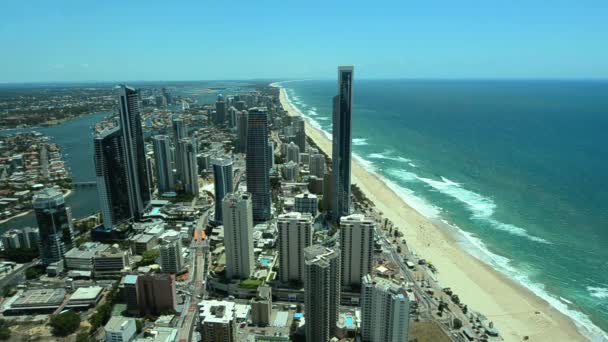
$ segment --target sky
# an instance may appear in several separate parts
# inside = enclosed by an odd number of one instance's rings
[[[337,65],[355,64],[357,78],[502,79],[608,79],[608,1],[562,0],[422,1],[405,0],[397,1],[267,1],[263,0],[225,1],[53,0],[0,0],[0,82],[123,81],[148,80],[307,79],[335,79]]]

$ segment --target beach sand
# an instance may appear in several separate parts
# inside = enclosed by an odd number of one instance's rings
[[[385,217],[392,221],[404,235],[410,249],[436,266],[438,270],[437,277],[440,284],[445,287],[450,287],[470,309],[480,312],[493,322],[505,341],[522,341],[525,336],[529,336],[529,341],[588,341],[579,332],[570,318],[553,308],[550,304],[481,261],[462,250],[458,245],[455,236],[447,225],[437,224],[422,215],[411,207],[385,184],[379,177],[367,171],[357,162],[353,162],[352,179]],[[322,131],[312,126],[306,120],[306,134],[326,153],[331,157],[331,142]],[[296,116],[302,114],[288,102],[285,91],[281,89],[280,101],[289,114]]]

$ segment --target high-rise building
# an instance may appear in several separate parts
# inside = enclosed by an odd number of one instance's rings
[[[159,195],[169,192],[175,192],[175,181],[173,171],[173,165],[170,141],[169,137],[165,135],[157,135],[153,137],[154,163],[156,172],[157,186]]]
[[[305,123],[304,119],[302,117],[298,116],[299,117],[295,117],[292,123],[294,127],[295,135],[296,136],[295,141],[298,147],[299,147],[299,151],[303,153],[306,152],[306,142]]]
[[[409,315],[409,300],[405,293],[405,289],[387,279],[372,276],[368,274],[363,277],[361,292],[361,333],[362,341],[369,342],[379,342],[408,341]]]
[[[235,316],[236,304],[230,301],[204,300],[198,304],[198,314],[199,312],[198,328],[201,334],[202,341],[215,342],[233,342],[237,341],[237,336],[236,329],[237,325]]]
[[[228,158],[217,158],[212,160],[212,163],[214,175],[215,207],[215,221],[221,223],[223,218],[222,211],[222,203],[223,199],[226,194],[234,191],[233,180],[233,161]]]
[[[196,140],[193,138],[185,138],[179,141],[180,164],[180,172],[183,191],[188,194],[198,196],[199,192],[198,176],[197,147]]]
[[[36,194],[33,199],[33,206],[39,230],[39,243],[40,257],[43,265],[47,265],[61,261],[65,253],[73,247],[73,229],[71,219],[71,213],[69,207],[66,207],[64,198],[61,192],[53,188],[45,188]]]
[[[329,341],[336,333],[336,324],[339,317],[340,291],[340,250],[336,247],[330,248],[319,245],[312,245],[304,249],[305,269],[305,313],[306,319],[305,332],[307,341]]]
[[[13,229],[6,232],[2,235],[2,244],[5,249],[28,248],[38,248],[39,238],[39,228],[25,227],[21,229]]]
[[[253,216],[255,221],[266,221],[270,219],[271,209],[271,200],[268,159],[268,139],[269,135],[268,128],[268,120],[266,108],[259,108],[250,108],[248,118],[246,167],[247,187],[248,192],[251,193],[253,209]]]
[[[226,107],[226,103],[223,97],[220,93],[216,102],[215,125],[223,125],[226,120],[226,112],[227,108]]]
[[[374,221],[367,219],[361,214],[353,214],[349,216],[343,216],[340,220],[340,236],[342,255],[341,273],[343,286],[359,286],[364,275],[371,273],[373,265],[373,251],[375,224]]]
[[[288,213],[279,216],[277,222],[278,235],[279,265],[279,277],[282,283],[294,282],[299,283],[304,283],[304,274],[305,266],[303,249],[312,245],[313,225],[313,220],[311,214],[304,214],[297,212]]]
[[[338,93],[333,100],[332,161],[333,165],[332,170],[333,173],[332,216],[335,222],[339,222],[339,218],[350,213],[351,160],[352,144],[352,87],[354,68],[351,66],[340,66],[338,70]]]
[[[318,210],[318,199],[316,195],[307,193],[303,193],[295,196],[294,203],[294,211],[301,213],[309,213],[313,218],[316,217]]]
[[[137,307],[141,316],[148,314],[157,315],[169,310],[175,311],[177,307],[176,296],[175,275],[166,273],[152,273],[154,274],[138,275],[136,282]]]
[[[297,145],[292,142],[291,142],[286,146],[285,150],[286,152],[286,156],[285,161],[287,162],[292,161],[295,163],[299,164],[300,160],[300,149]]]
[[[161,268],[163,272],[170,273],[177,273],[181,271],[183,267],[182,245],[181,240],[180,233],[176,231],[169,231],[164,233],[162,237],[162,242],[160,246]]]
[[[109,230],[115,225],[121,222],[133,219],[138,216],[134,206],[135,200],[129,197],[135,196],[129,183],[125,152],[126,151],[121,129],[119,127],[115,127],[96,132],[94,143],[94,155],[97,189],[104,228]]]
[[[283,165],[283,176],[285,180],[292,182],[297,181],[297,180],[299,176],[299,165],[293,161],[290,161]]]
[[[310,159],[309,168],[310,174],[315,176],[319,178],[323,178],[326,171],[326,169],[325,158],[323,154],[318,153],[310,155]]]
[[[118,90],[120,129],[123,135],[128,185],[129,199],[131,203],[132,212],[135,214],[134,218],[139,221],[151,198],[147,168],[143,133],[138,102],[138,92],[133,88],[122,85],[119,85]]]
[[[241,153],[246,153],[247,149],[247,142],[248,120],[248,111],[243,110],[238,113],[237,118],[237,127],[236,152]]]
[[[258,287],[257,293],[256,297],[252,298],[250,302],[251,310],[251,321],[253,325],[260,326],[267,326],[271,323],[272,309],[272,287],[265,285]]]
[[[162,95],[165,99],[167,104],[169,105],[173,104],[173,99],[171,95],[165,87],[161,88],[161,93]]]
[[[183,139],[188,138],[188,129],[186,124],[180,116],[175,115],[172,119],[173,140],[174,150],[174,156],[173,160],[174,164],[174,168],[176,172],[177,181],[182,179],[181,168],[182,164],[181,160],[182,154],[180,150],[180,141]]]
[[[274,145],[272,139],[269,139],[268,142],[268,161],[269,169],[272,169],[274,166]]]
[[[179,117],[177,115],[172,118],[172,122],[173,134],[174,143],[177,144],[180,140],[188,137],[188,128],[187,124],[183,121],[183,119]]]
[[[323,178],[323,193],[322,206],[323,210],[327,212],[331,211],[333,203],[333,177],[331,171],[326,171],[326,172]]]
[[[227,278],[240,278],[242,279],[250,277],[254,269],[253,232],[253,214],[251,193],[234,192],[225,195],[222,205],[224,232],[224,240],[226,256],[226,272]]]

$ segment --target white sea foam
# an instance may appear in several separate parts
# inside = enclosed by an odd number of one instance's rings
[[[518,227],[512,224],[504,223],[492,218],[496,208],[495,202],[490,198],[485,197],[479,194],[464,188],[461,184],[452,181],[442,176],[441,181],[422,177],[418,177],[419,180],[427,184],[436,190],[457,200],[465,204],[467,209],[472,212],[472,219],[481,220],[490,224],[493,228],[510,234],[526,238],[532,241],[548,244],[551,242],[528,233],[524,228]]]
[[[403,181],[408,182],[416,181],[419,177],[414,173],[410,172],[400,169],[389,169],[385,172],[388,174]]]
[[[356,146],[361,146],[368,145],[367,140],[366,138],[353,138],[352,140],[352,144]],[[328,117],[327,119],[329,119]]]
[[[386,151],[382,153],[372,153],[368,155],[369,158],[376,159],[380,159],[396,161],[400,162],[407,163],[411,161],[410,159],[399,156],[394,156],[392,155],[392,151]]]
[[[602,287],[598,287],[588,286],[587,289],[590,295],[596,298],[601,299],[608,299],[608,288]]]
[[[416,167],[418,166],[413,163],[409,162],[408,165],[411,167]]]
[[[587,315],[571,308],[567,303],[546,292],[543,285],[531,281],[529,276],[513,267],[510,259],[491,252],[486,246],[483,241],[473,234],[465,231],[443,220],[442,221],[453,228],[461,238],[459,242],[465,251],[522,285],[547,302],[559,311],[573,320],[581,333],[594,342],[608,342],[608,335],[593,323]],[[441,208],[431,204],[424,199],[415,195],[413,191],[394,182],[378,174],[372,170],[383,182],[410,206],[427,218],[436,219],[440,217]],[[587,289],[591,296],[601,299],[608,299],[608,288],[598,287],[588,287]],[[326,131],[312,118],[306,117],[312,126],[322,131],[328,139],[332,138],[330,132]],[[469,199],[476,198],[484,202],[489,199],[472,192],[473,196],[469,196]],[[461,186],[457,183],[442,178],[443,183],[449,186]],[[480,213],[483,206],[477,206]],[[402,175],[409,179],[410,175]],[[287,100],[293,105],[287,95]],[[411,163],[411,167],[417,167]],[[299,111],[298,107],[293,107]],[[415,178],[420,180],[420,176]],[[439,187],[447,188],[440,185]]]
[[[363,166],[363,168],[371,172],[375,172],[377,170],[373,162],[370,161],[363,158],[359,155],[355,153],[353,153],[353,156],[356,161]]]
[[[310,116],[317,116],[318,114],[315,109],[311,109],[309,110],[308,110],[306,114]],[[313,106],[312,108],[314,108]]]
[[[487,247],[483,241],[473,234],[465,231],[454,225],[443,220],[441,221],[453,228],[460,238],[459,243],[465,251],[504,274],[532,292],[537,296],[546,301],[553,307],[565,315],[571,318],[581,333],[594,342],[608,342],[608,335],[593,323],[587,315],[570,307],[566,300],[561,299],[548,293],[543,284],[533,282],[528,275],[513,267],[510,259],[491,252]]]

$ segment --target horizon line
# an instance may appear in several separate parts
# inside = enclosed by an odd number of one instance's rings
[[[0,81],[0,86],[13,85],[67,84],[117,84],[140,83],[174,83],[197,82],[267,82],[271,83],[286,82],[311,81],[324,81],[328,80],[335,81],[335,78],[255,78],[233,79],[210,79],[160,80],[85,80],[41,81]],[[601,81],[608,81],[608,77],[604,78],[598,77],[599,78],[582,77],[578,78],[574,77],[568,78],[547,78],[499,77],[473,77],[469,78],[465,77],[452,78],[448,77],[365,77],[356,79],[361,80],[380,81],[393,80],[430,81]]]

